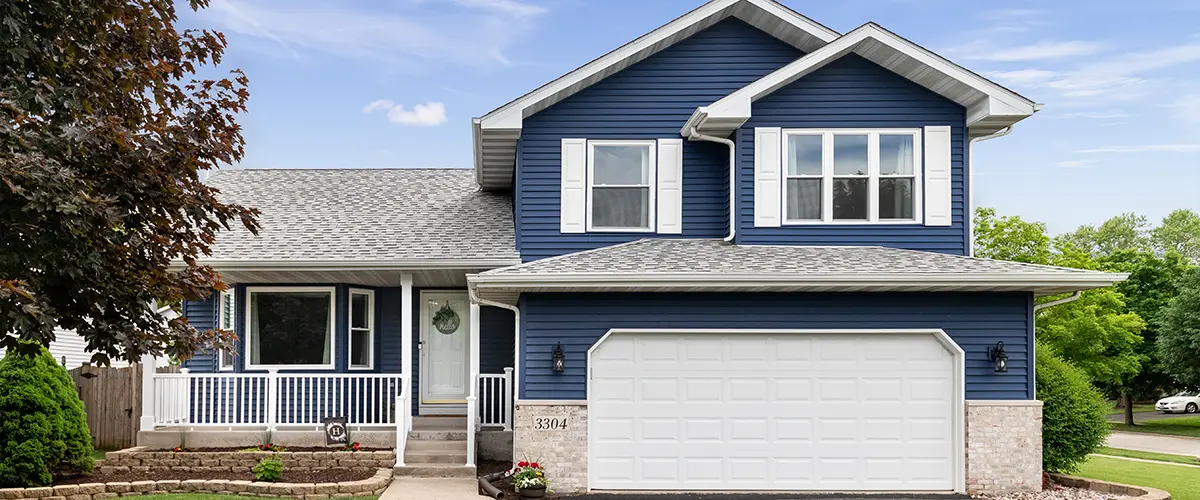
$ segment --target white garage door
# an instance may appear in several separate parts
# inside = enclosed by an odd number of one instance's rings
[[[941,332],[859,333],[642,332],[612,332],[590,352],[589,409],[589,476],[592,489],[707,490],[955,490],[960,472],[962,393],[959,370],[961,351]]]

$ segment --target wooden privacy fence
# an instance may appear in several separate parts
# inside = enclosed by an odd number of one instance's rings
[[[85,406],[88,424],[96,449],[111,450],[127,448],[134,446],[139,428],[139,419],[141,411],[142,366],[136,364],[123,368],[101,367],[86,365],[69,370],[80,398]],[[178,372],[178,367],[159,367],[156,372],[163,373]]]

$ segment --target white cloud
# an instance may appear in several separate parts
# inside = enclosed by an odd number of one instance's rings
[[[976,42],[963,47],[949,50],[948,53],[962,59],[973,60],[1003,62],[1015,62],[1048,60],[1089,55],[1098,52],[1103,48],[1102,44],[1096,42],[1073,40],[1075,41],[1044,41],[1029,45],[1006,47],[997,47],[992,44],[984,42]]]
[[[198,15],[229,34],[243,36],[233,47],[258,40],[281,48],[284,55],[299,59],[321,54],[377,62],[390,69],[405,71],[449,64],[481,67],[511,64],[505,52],[517,40],[532,28],[546,8],[519,0],[456,0],[452,2],[411,1],[391,4],[388,9],[359,7],[338,3],[292,2],[285,0],[212,0],[211,8],[199,10]]]
[[[402,105],[396,105],[393,100],[381,99],[372,102],[363,108],[363,113],[370,113],[377,110],[386,110],[388,120],[394,123],[413,126],[436,126],[448,122],[444,103],[432,101],[424,104],[416,104],[411,110]]]
[[[1046,115],[1045,118],[1052,119],[1080,119],[1103,120],[1108,120],[1126,118],[1130,116],[1127,112],[1112,110],[1107,111],[1081,112],[1050,114]]]
[[[1097,162],[1096,160],[1070,160],[1066,161],[1062,161],[1055,163],[1055,166],[1066,168],[1089,168]]]
[[[1110,146],[1088,149],[1077,150],[1076,153],[1136,153],[1159,152],[1200,152],[1200,144],[1159,144],[1155,145],[1114,146]]]
[[[1200,62],[1200,43],[1185,43],[1148,50],[1123,53],[1081,64],[1070,70],[1054,71],[1037,68],[993,72],[988,74],[1001,82],[1026,90],[1034,89],[1050,91],[1055,94],[1059,103],[1069,105],[1081,104],[1094,105],[1114,101],[1130,101],[1144,98],[1161,96],[1166,92],[1173,92],[1171,80],[1162,76],[1162,72],[1178,66]]]

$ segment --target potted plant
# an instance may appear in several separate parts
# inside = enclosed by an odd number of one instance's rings
[[[547,481],[542,467],[537,462],[523,461],[519,461],[516,466],[507,472],[512,481],[514,487],[522,498],[527,499],[539,499],[544,497],[547,491]]]

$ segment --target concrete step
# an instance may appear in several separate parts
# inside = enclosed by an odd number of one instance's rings
[[[425,453],[465,453],[466,449],[466,440],[413,440],[409,439],[406,444],[406,451],[410,452]]]
[[[414,430],[449,430],[466,429],[467,422],[465,417],[443,416],[414,416],[412,426]]]
[[[431,464],[461,465],[466,462],[466,454],[465,450],[458,452],[414,452],[410,450],[405,453],[405,460],[406,464],[416,465]]]
[[[409,436],[409,442],[415,441],[465,441],[467,437],[467,433],[465,427],[461,430],[414,430],[410,431]]]
[[[409,465],[394,468],[394,474],[397,476],[439,478],[471,478],[476,477],[476,467],[466,467],[460,464],[451,465],[441,464],[424,464],[422,465]]]

